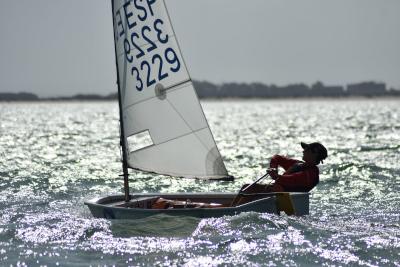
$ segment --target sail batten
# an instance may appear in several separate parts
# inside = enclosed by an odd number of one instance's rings
[[[130,168],[151,172],[175,176],[218,179],[227,177],[228,174],[198,99],[179,47],[165,4],[163,0],[141,1],[113,0],[116,58],[122,96],[122,116],[127,154],[127,161]]]

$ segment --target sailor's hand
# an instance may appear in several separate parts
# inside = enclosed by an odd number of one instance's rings
[[[278,178],[278,172],[276,168],[269,168],[267,171],[267,172],[271,177],[274,181],[275,180]]]

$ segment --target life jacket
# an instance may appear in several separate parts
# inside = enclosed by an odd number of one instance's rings
[[[281,186],[288,192],[308,192],[316,186],[319,182],[319,171],[317,166],[313,166],[307,165],[302,162],[297,162],[290,167],[279,179],[278,177],[277,183]]]

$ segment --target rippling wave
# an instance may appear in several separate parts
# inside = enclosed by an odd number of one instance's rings
[[[119,176],[121,171],[117,103],[109,102],[0,103],[0,266],[14,265],[85,266],[89,265],[180,266],[203,266],[334,265],[399,266],[400,236],[400,144],[400,106],[398,100],[371,99],[367,100],[336,100],[206,101],[202,103],[219,148],[230,173],[236,177],[235,182],[196,181],[188,179],[179,179],[137,172],[131,174],[131,192],[232,192],[263,174],[271,156],[278,153],[301,158],[300,141],[320,141],[328,147],[329,157],[321,167],[320,185],[312,191],[309,216],[297,217],[279,216],[271,214],[247,213],[219,218],[199,219],[188,217],[175,218],[163,215],[135,221],[94,219],[83,204],[84,200],[92,197],[122,192],[123,183]]]

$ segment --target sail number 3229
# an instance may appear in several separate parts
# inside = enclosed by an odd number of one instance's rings
[[[143,90],[143,88],[153,86],[157,81],[161,81],[169,76],[170,72],[174,73],[180,71],[181,65],[177,54],[171,46],[164,49],[161,46],[169,42],[169,38],[168,34],[164,34],[161,27],[164,23],[161,19],[156,19],[152,28],[148,26],[143,26],[140,32],[140,36],[137,32],[132,32],[129,41],[126,37],[124,40],[124,47],[125,57],[128,62],[132,64],[134,60],[141,60],[140,64],[136,64],[131,69],[131,74],[136,80],[135,88],[139,91]],[[159,52],[150,57],[143,57],[153,51],[154,51]],[[139,43],[143,43],[143,39],[146,45],[139,46]],[[150,38],[156,34],[157,40]]]

